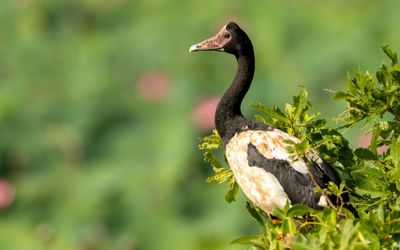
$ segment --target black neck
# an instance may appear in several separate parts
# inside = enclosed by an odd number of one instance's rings
[[[218,104],[215,116],[215,122],[216,128],[222,138],[223,138],[228,134],[227,131],[230,130],[229,126],[232,126],[232,121],[238,117],[242,117],[241,109],[240,108],[242,101],[248,90],[251,84],[253,78],[255,66],[255,61],[254,52],[251,46],[246,53],[242,53],[236,56],[238,64],[237,72],[235,77],[231,85],[225,93]]]

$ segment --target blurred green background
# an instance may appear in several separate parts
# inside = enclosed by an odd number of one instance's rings
[[[250,116],[249,103],[260,101],[269,105],[282,105],[298,92],[297,85],[302,84],[308,88],[316,111],[320,111],[326,119],[338,114],[344,106],[331,100],[332,94],[322,89],[338,90],[345,88],[347,70],[376,69],[384,58],[378,47],[388,43],[396,51],[400,50],[400,1],[248,1],[228,0],[214,1],[142,0],[90,0],[86,1],[70,0],[2,0],[0,7],[0,249],[72,249],[76,250],[113,249],[129,250],[166,249],[244,249],[240,246],[232,246],[227,243],[236,237],[257,232],[259,228],[246,213],[243,194],[238,201],[228,205],[223,199],[227,186],[207,185],[204,180],[211,173],[209,167],[202,163],[201,153],[197,149],[197,138],[209,133],[212,128],[213,110],[218,99],[233,78],[236,65],[233,57],[219,53],[188,53],[189,46],[213,35],[229,20],[237,21],[252,38],[256,53],[257,65],[254,84],[244,102],[243,111]]]

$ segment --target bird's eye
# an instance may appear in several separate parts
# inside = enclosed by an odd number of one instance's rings
[[[227,32],[226,31],[223,35],[224,38],[229,39],[230,38],[230,34]]]

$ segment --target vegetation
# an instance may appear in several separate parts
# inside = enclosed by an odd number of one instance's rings
[[[115,0],[1,0],[0,8],[0,250],[197,250],[244,249],[242,245],[225,243],[238,236],[256,234],[259,230],[250,216],[243,216],[245,197],[238,191],[235,203],[227,204],[223,198],[227,188],[222,185],[209,185],[203,180],[213,172],[204,162],[196,146],[198,137],[207,135],[213,127],[211,109],[201,109],[208,100],[217,100],[232,79],[236,65],[232,57],[210,53],[188,54],[189,46],[215,33],[229,19],[241,24],[252,38],[256,54],[256,71],[253,85],[243,104],[245,114],[252,113],[249,102],[261,101],[268,106],[282,103],[297,93],[297,84],[306,84],[310,100],[324,118],[331,117],[343,110],[343,102],[328,102],[327,98],[330,94],[322,89],[342,89],[347,69],[375,68],[383,57],[377,48],[382,44],[396,45],[400,39],[399,11],[400,1],[392,0],[370,1],[361,0],[305,1],[247,1]],[[356,126],[344,134],[351,146],[363,138]],[[207,124],[199,126],[198,122],[206,120]]]
[[[347,107],[338,119],[344,124],[338,128],[328,127],[324,119],[317,118],[319,114],[308,114],[311,104],[307,98],[307,91],[302,87],[299,95],[293,98],[293,104],[286,104],[283,110],[276,106],[270,108],[261,104],[254,104],[253,108],[262,115],[255,115],[259,121],[269,124],[301,139],[300,143],[291,145],[288,149],[295,152],[299,158],[309,150],[314,149],[338,171],[343,181],[339,187],[331,183],[325,191],[317,187],[316,191],[336,195],[339,200],[341,193],[351,191],[351,204],[358,209],[359,219],[342,207],[330,206],[320,211],[298,204],[274,210],[272,215],[279,219],[275,220],[248,202],[246,207],[252,217],[260,224],[262,231],[259,235],[246,236],[233,241],[233,243],[249,244],[258,249],[283,249],[288,248],[301,249],[400,249],[400,67],[397,56],[389,47],[385,46],[381,48],[390,60],[390,64],[383,63],[375,74],[357,72],[349,77],[346,91],[336,93],[334,98],[346,101]],[[221,142],[215,130],[213,135],[201,139],[200,149],[205,150],[204,159],[213,167],[215,175],[206,180],[210,182],[222,183],[227,182],[231,185],[225,200],[232,202],[238,189],[230,169],[224,168],[215,155],[215,151],[221,147]],[[347,140],[342,137],[340,131],[364,122],[371,136],[370,145],[366,148],[351,149]]]

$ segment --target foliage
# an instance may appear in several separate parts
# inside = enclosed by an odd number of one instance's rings
[[[201,143],[200,142],[199,148],[206,151],[203,156],[206,163],[210,164],[213,168],[215,175],[207,178],[206,181],[210,183],[212,182],[220,184],[227,182],[230,184],[230,188],[225,197],[226,201],[230,203],[235,200],[235,196],[238,191],[238,186],[234,179],[233,172],[229,169],[224,168],[220,162],[217,159],[214,153],[214,151],[221,147],[222,143],[221,139],[218,134],[217,130],[214,129],[212,135],[200,139]]]
[[[343,113],[341,119],[346,123],[345,127],[350,127],[364,119],[368,122],[374,120],[377,116],[381,117],[386,113],[390,113],[400,120],[400,85],[398,84],[400,81],[400,66],[398,62],[397,54],[392,51],[388,46],[383,46],[382,49],[391,61],[391,65],[382,64],[374,77],[368,73],[363,74],[359,72],[349,78],[346,92],[337,92],[335,96],[336,98],[345,100],[348,105],[347,109]]]
[[[288,150],[295,152],[298,157],[303,157],[308,150],[317,150],[320,155],[331,163],[341,175],[343,181],[339,187],[331,183],[326,190],[317,189],[316,191],[325,192],[339,196],[351,189],[351,204],[357,208],[359,218],[342,207],[331,206],[318,211],[299,204],[291,206],[287,204],[283,209],[275,209],[272,213],[276,220],[248,202],[246,207],[250,214],[262,227],[262,234],[242,237],[231,243],[249,244],[258,249],[387,249],[400,248],[400,66],[396,55],[387,45],[381,48],[391,61],[390,65],[383,63],[375,74],[357,72],[348,79],[347,90],[336,93],[335,98],[344,100],[348,106],[339,119],[345,124],[337,129],[328,127],[325,120],[318,118],[318,114],[308,114],[311,107],[306,89],[301,87],[299,96],[293,97],[293,104],[286,104],[283,110],[276,106],[271,108],[259,103],[251,106],[263,115],[254,116],[260,121],[299,137],[300,143],[289,145]],[[200,148],[205,151],[205,160],[214,166],[215,175],[208,178],[208,181],[220,183],[229,182],[232,188],[233,174],[218,162],[214,154],[221,144],[215,131],[213,135],[203,139]],[[364,120],[372,133],[370,147],[351,149],[348,142],[340,133],[340,129],[352,127]],[[382,146],[387,150],[379,150]]]

